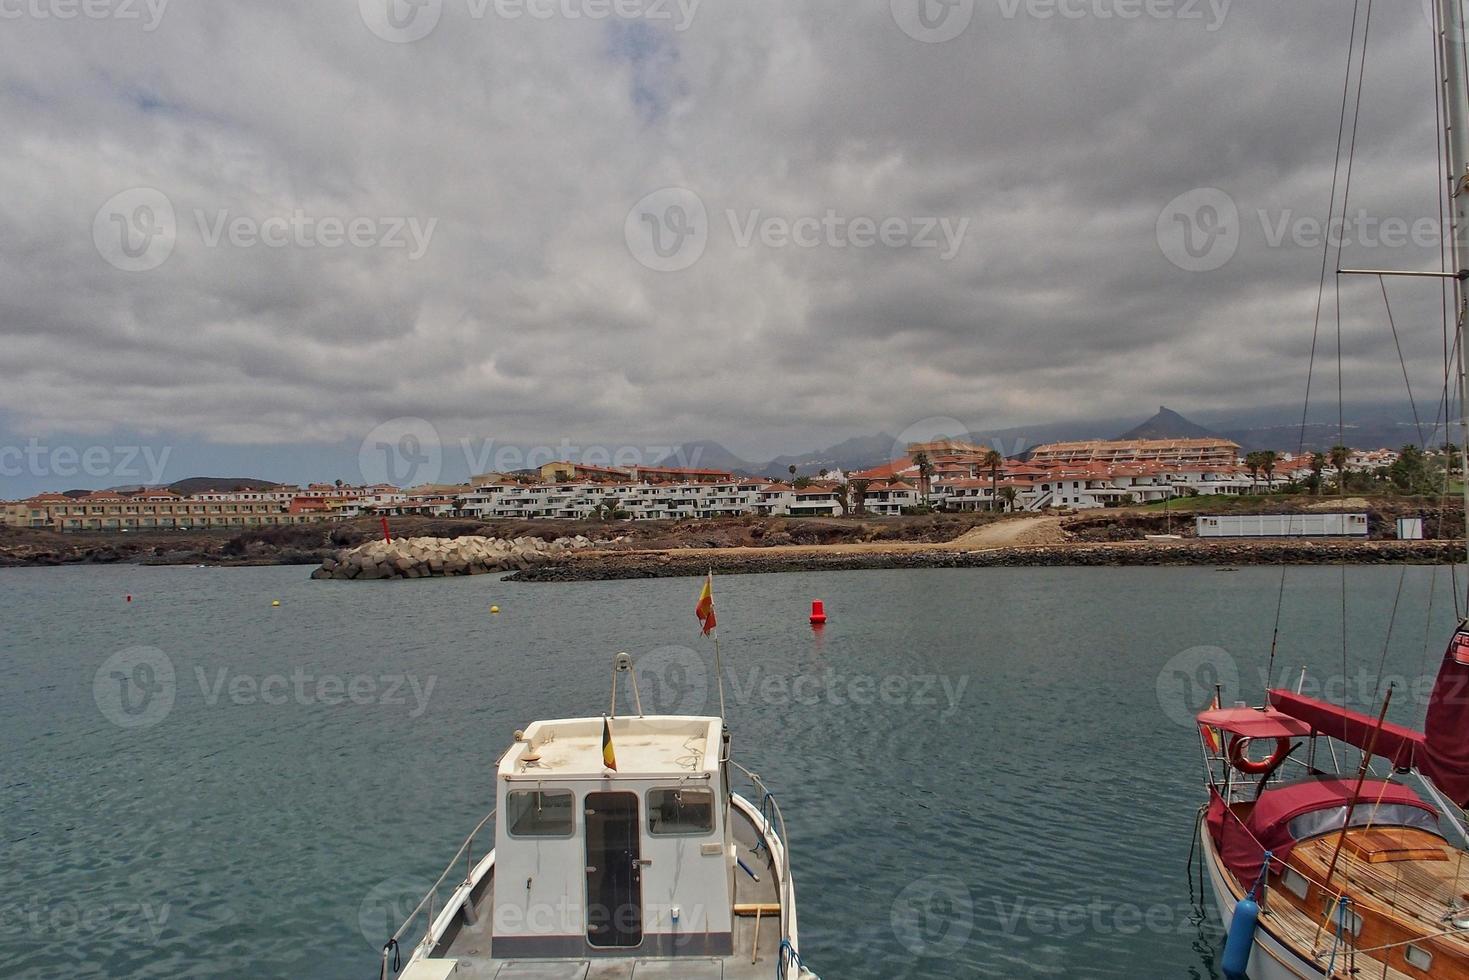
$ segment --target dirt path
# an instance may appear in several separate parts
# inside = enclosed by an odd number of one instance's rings
[[[982,550],[994,548],[1051,545],[1063,543],[1066,539],[1062,531],[1060,517],[1043,517],[1019,518],[1001,521],[971,530],[943,547],[970,550]]]
[[[962,550],[966,551],[1062,544],[1065,540],[1058,517],[1030,517],[1001,520],[967,532],[948,542],[908,542],[882,541],[802,545],[776,545],[760,547],[688,548],[669,549],[662,552],[683,557],[716,556],[784,556],[789,557],[831,555],[891,554]]]

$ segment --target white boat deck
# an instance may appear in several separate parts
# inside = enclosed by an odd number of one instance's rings
[[[492,871],[476,888],[472,901],[480,913],[473,924],[458,914],[428,961],[414,964],[400,980],[419,980],[419,973],[412,971],[455,960],[458,968],[448,975],[455,980],[768,980],[773,974],[781,940],[780,914],[761,915],[758,927],[755,915],[736,916],[733,935],[734,954],[728,957],[688,956],[642,958],[632,949],[615,956],[536,960],[504,960],[494,957],[490,928],[494,885]],[[768,847],[757,848],[761,835],[754,821],[739,807],[731,808],[735,845],[740,859],[761,877],[758,883],[742,870],[736,877],[735,905],[779,903],[776,873]],[[439,980],[434,972],[422,972],[423,980]],[[618,743],[619,762],[624,746]]]
[[[717,756],[711,753],[709,730],[697,720],[661,718],[618,718],[610,721],[619,773],[700,774],[717,775]],[[555,777],[569,775],[599,775],[605,772],[602,755],[601,725],[598,719],[574,719],[534,723],[526,732],[525,741],[518,743],[502,760],[500,770],[504,776]],[[534,743],[534,762],[530,755]]]

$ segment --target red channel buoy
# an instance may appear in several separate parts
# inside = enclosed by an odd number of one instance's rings
[[[131,603],[133,600],[132,594],[127,594],[125,598],[127,603]]]
[[[810,621],[811,625],[824,625],[827,621],[823,600],[813,600],[811,608]]]

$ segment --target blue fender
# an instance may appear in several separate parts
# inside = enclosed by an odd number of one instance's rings
[[[1247,980],[1247,970],[1257,928],[1260,907],[1253,897],[1247,896],[1236,904],[1228,931],[1222,962],[1223,973],[1228,980]]]

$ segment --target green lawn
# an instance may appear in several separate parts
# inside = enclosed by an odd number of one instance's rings
[[[1162,513],[1166,509],[1173,513],[1189,513],[1244,509],[1290,499],[1301,499],[1301,495],[1281,494],[1261,494],[1259,495],[1206,495],[1194,497],[1178,497],[1166,502],[1157,502],[1142,506],[1140,510]]]

